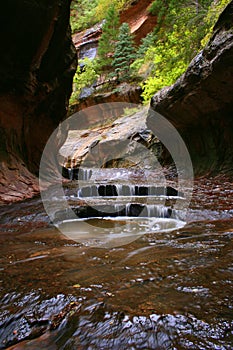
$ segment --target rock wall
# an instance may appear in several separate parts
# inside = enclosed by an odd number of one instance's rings
[[[190,152],[196,174],[226,172],[233,173],[233,154],[232,150],[233,136],[233,35],[232,26],[233,28],[233,1],[226,8],[220,16],[214,28],[212,37],[206,47],[192,61],[184,75],[181,76],[173,86],[165,88],[158,92],[151,100],[151,111],[148,116],[147,121],[148,127],[154,130],[156,127],[156,121],[152,111],[155,110],[167,118],[177,129],[183,138]]]
[[[138,45],[141,43],[141,39],[145,37],[147,34],[153,30],[157,23],[157,17],[153,15],[148,11],[150,7],[154,0],[146,0],[140,1],[141,0],[132,1],[131,6],[130,6],[120,14],[120,23],[127,22],[129,25],[134,38],[135,43]]]
[[[72,78],[76,68],[76,52],[72,44],[69,21],[70,11],[70,0],[52,0],[48,2],[44,0],[37,1],[33,0],[9,0],[0,4],[0,40],[1,44],[0,67],[0,202],[9,202],[29,197],[38,191],[35,176],[30,173],[38,174],[39,164],[42,152],[47,140],[51,133],[65,117],[68,101],[72,86]]]

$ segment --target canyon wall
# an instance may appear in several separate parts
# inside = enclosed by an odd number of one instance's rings
[[[9,202],[30,197],[39,190],[34,175],[38,175],[39,163],[44,146],[51,133],[65,117],[72,86],[72,78],[76,68],[76,52],[72,42],[69,22],[70,10],[70,0],[52,0],[48,2],[44,0],[37,1],[33,0],[9,0],[0,4],[0,38],[1,44],[0,67],[0,202]]]

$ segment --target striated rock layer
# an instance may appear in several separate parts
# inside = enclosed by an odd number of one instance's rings
[[[37,174],[42,151],[47,140],[51,133],[65,116],[69,96],[71,92],[72,79],[76,66],[76,53],[72,43],[69,23],[70,7],[70,0],[51,0],[49,3],[45,0],[38,1],[32,0],[23,1],[9,0],[0,4],[0,38],[1,44],[0,67],[0,202],[9,202],[30,197],[38,191],[35,177],[32,173]]]
[[[173,86],[165,88],[158,92],[151,100],[151,111],[148,115],[147,121],[148,127],[155,131],[156,128],[156,119],[153,114],[153,110],[158,112],[168,119],[177,129],[185,141],[188,148],[197,174],[222,172],[228,172],[233,173],[233,154],[232,150],[233,136],[233,28],[233,1],[226,8],[220,16],[214,28],[213,34],[207,46],[193,59],[184,75],[181,76]]]

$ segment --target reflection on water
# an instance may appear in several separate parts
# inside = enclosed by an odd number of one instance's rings
[[[83,243],[88,246],[105,247],[105,248],[125,245],[133,241],[146,233],[167,232],[184,227],[185,222],[173,219],[157,218],[119,217],[113,218],[108,217],[104,218],[95,218],[71,220],[64,221],[60,224],[58,226],[62,233],[74,241]]]
[[[125,224],[125,217],[102,221],[97,218],[89,220],[93,229],[101,229],[102,234],[111,230],[117,219],[118,225],[133,230],[133,221],[139,231],[150,222],[152,231],[145,232],[136,240],[122,246],[102,249],[86,246],[60,234],[57,229],[49,225],[39,200],[34,200],[1,209],[0,262],[0,348],[41,350],[102,349],[210,349],[233,349],[233,283],[232,279],[233,269],[232,253],[233,249],[232,183],[221,180],[201,180],[197,183],[188,224],[170,231],[155,230],[158,223],[152,219],[132,218]],[[165,221],[173,224],[172,219],[162,220],[160,224]]]

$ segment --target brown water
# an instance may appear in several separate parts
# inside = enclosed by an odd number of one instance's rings
[[[107,249],[88,247],[68,239],[51,226],[43,209],[40,199],[35,199],[22,203],[1,208],[0,266],[0,348],[23,349],[69,350],[76,349],[233,349],[233,343],[233,209],[233,187],[229,180],[220,177],[213,179],[198,179],[196,185],[189,215],[189,223],[183,228],[170,232],[147,233],[130,243],[122,246]]]

